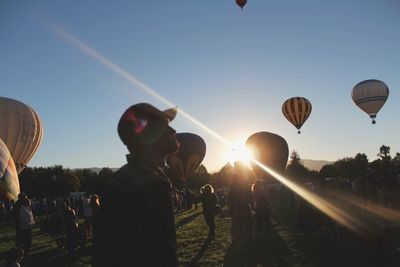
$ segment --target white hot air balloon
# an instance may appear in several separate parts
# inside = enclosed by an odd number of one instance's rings
[[[17,200],[18,195],[20,192],[19,182],[17,172],[15,167],[14,162],[9,152],[7,147],[0,138],[0,200],[4,200],[8,199]]]
[[[14,161],[18,173],[20,173],[26,166],[37,150],[41,142],[43,134],[43,129],[41,120],[38,114],[29,106],[19,101],[10,98],[0,97],[0,137],[6,145]]]
[[[355,85],[352,91],[352,98],[354,102],[358,107],[369,115],[372,120],[372,123],[375,124],[376,123],[375,119],[378,112],[382,107],[385,103],[388,98],[389,94],[389,89],[387,85],[383,82],[379,80],[371,79],[370,80],[366,80],[359,83]]]

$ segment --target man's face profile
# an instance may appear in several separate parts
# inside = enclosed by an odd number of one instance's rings
[[[165,156],[172,154],[178,151],[179,145],[179,144],[176,138],[176,132],[173,128],[168,125],[164,125],[165,128],[163,132],[164,132],[159,141],[155,143],[155,146],[163,152]]]

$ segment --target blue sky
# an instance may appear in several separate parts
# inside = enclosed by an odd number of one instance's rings
[[[44,128],[43,142],[29,166],[49,166],[60,164],[66,167],[117,167],[124,164],[127,151],[117,136],[116,126],[122,112],[133,103],[148,102],[162,109],[169,106],[147,93],[56,34],[51,27],[58,27],[87,45],[231,142],[245,139],[253,133],[262,130],[277,133],[287,140],[290,150],[297,150],[302,158],[334,160],[364,152],[373,160],[382,144],[389,145],[393,152],[400,152],[399,95],[400,79],[400,3],[394,0],[378,1],[361,0],[347,1],[282,1],[250,0],[242,11],[236,5],[234,0],[206,1],[35,1],[5,1],[0,2],[0,95],[22,101],[33,107],[42,117]],[[353,104],[350,95],[353,86],[364,79],[380,79],[390,87],[390,95],[388,101],[378,114],[376,125],[371,125],[369,117]],[[179,114],[172,124],[178,132],[192,132],[204,137],[208,148],[204,164],[211,171],[219,169],[226,163],[230,149],[211,135]],[[281,113],[281,105],[289,97],[304,96],[312,102],[313,110],[300,135]]]

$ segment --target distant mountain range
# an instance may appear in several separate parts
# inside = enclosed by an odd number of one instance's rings
[[[71,170],[75,171],[73,170],[86,169],[90,169],[92,171],[97,173],[97,174],[104,168],[95,167],[91,167],[93,168],[75,168]],[[109,168],[114,172],[120,168]]]
[[[333,162],[331,161],[320,160],[302,159],[304,166],[310,170],[314,170],[318,171],[325,165],[329,164],[333,164]]]

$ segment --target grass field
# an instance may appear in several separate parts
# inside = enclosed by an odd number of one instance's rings
[[[216,217],[216,239],[212,241],[207,240],[208,229],[204,221],[201,208],[188,210],[177,215],[176,220],[179,262],[183,266],[229,266],[236,267],[249,266],[260,267],[273,266],[286,267],[355,266],[379,266],[398,267],[400,262],[399,254],[394,251],[388,252],[379,244],[368,246],[362,245],[349,247],[344,244],[333,244],[329,238],[321,233],[317,233],[306,238],[297,232],[294,224],[296,215],[292,206],[285,202],[275,203],[273,213],[272,230],[247,244],[237,247],[231,245],[230,227],[231,223],[227,210],[223,211],[222,216]],[[82,251],[71,255],[57,248],[55,241],[35,227],[33,231],[33,241],[31,255],[29,261],[29,266],[90,266],[91,260],[91,246],[90,241]],[[14,228],[3,225],[0,229],[0,259],[4,257],[5,252],[14,245]]]
[[[207,240],[208,229],[203,217],[201,206],[200,208],[188,210],[177,215],[176,220],[178,247],[178,253],[179,261],[182,266],[223,266],[225,260],[225,265],[234,266],[241,266],[246,263],[253,263],[255,259],[264,263],[274,263],[275,266],[279,266],[289,258],[289,250],[276,231],[271,234],[271,239],[263,244],[257,244],[258,249],[254,249],[254,246],[248,246],[244,249],[234,249],[231,247],[230,226],[230,218],[226,216],[216,217],[216,226],[217,230],[216,239],[212,241]],[[71,255],[57,248],[55,241],[51,239],[49,235],[40,231],[37,225],[33,230],[33,239],[31,253],[28,266],[90,266],[91,243],[89,242],[85,249],[75,254]],[[15,231],[13,227],[3,225],[0,229],[0,259],[4,258],[5,252],[14,245],[15,235]],[[1,261],[0,266],[4,263]]]

